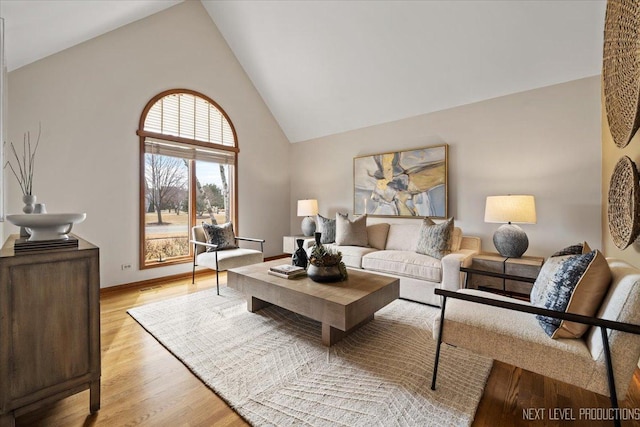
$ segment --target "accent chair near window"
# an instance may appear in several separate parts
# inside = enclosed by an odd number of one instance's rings
[[[228,244],[212,243],[207,234],[203,226],[199,225],[192,228],[192,240],[189,242],[194,245],[193,254],[192,284],[195,280],[195,272],[196,266],[202,266],[216,271],[216,282],[217,292],[219,296],[219,272],[234,268],[264,262],[263,248],[265,240],[263,239],[240,237],[233,235],[234,247]],[[237,244],[242,241],[260,245],[260,250],[247,248],[242,248]],[[231,231],[233,234],[233,229],[231,226]]]

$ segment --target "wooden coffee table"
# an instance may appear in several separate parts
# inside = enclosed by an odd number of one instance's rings
[[[399,297],[399,279],[380,275],[360,270],[349,270],[347,281],[331,283],[317,283],[306,277],[295,279],[282,278],[268,274],[269,267],[285,264],[287,260],[279,259],[271,261],[228,270],[226,285],[241,292],[246,296],[248,311],[253,312],[272,304],[321,322],[322,326],[322,341],[324,345],[331,346],[348,334],[374,318],[374,313]]]

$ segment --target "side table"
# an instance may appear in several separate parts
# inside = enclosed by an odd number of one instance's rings
[[[293,235],[291,236],[283,236],[283,253],[293,254],[297,249],[296,239],[301,239],[305,240],[305,248],[307,245],[307,241],[315,242],[314,236]]]
[[[460,269],[467,274],[465,283],[466,287],[499,293],[509,296],[520,298],[528,299],[530,294],[532,285],[539,273],[544,261],[543,257],[524,256],[520,258],[512,258],[504,257],[496,253],[483,253],[473,256],[471,267]],[[501,277],[492,276],[490,273],[498,273]],[[529,280],[522,280],[525,278]]]

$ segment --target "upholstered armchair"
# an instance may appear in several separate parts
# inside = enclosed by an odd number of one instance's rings
[[[455,291],[436,289],[435,293],[442,297],[441,315],[434,325],[434,339],[437,333],[437,347],[431,388],[435,391],[441,343],[463,348],[482,355],[610,397],[612,408],[618,408],[618,397],[624,399],[640,356],[640,270],[620,260],[606,258],[610,271],[610,280],[603,299],[594,315],[581,315],[569,311],[552,310],[508,297],[470,289]],[[561,337],[552,338],[541,326],[541,315],[545,319],[555,319],[559,322],[584,325],[586,332],[579,338]],[[546,281],[550,276],[544,277],[542,270],[537,281]],[[620,419],[615,419],[615,425],[620,425]]]
[[[192,284],[195,280],[195,269],[199,265],[216,271],[216,285],[217,293],[219,296],[219,272],[238,267],[263,262],[264,239],[241,237],[235,236],[231,226],[231,237],[234,243],[231,248],[227,245],[209,243],[203,225],[192,227],[192,240],[189,241],[194,245],[194,250],[192,276]],[[249,242],[260,245],[260,250],[239,247],[237,243],[241,241]]]

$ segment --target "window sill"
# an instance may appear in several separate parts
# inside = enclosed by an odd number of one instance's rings
[[[145,264],[141,266],[140,270],[169,266],[189,263],[193,261],[193,256],[183,256],[185,257],[173,258],[161,261],[145,261]]]

